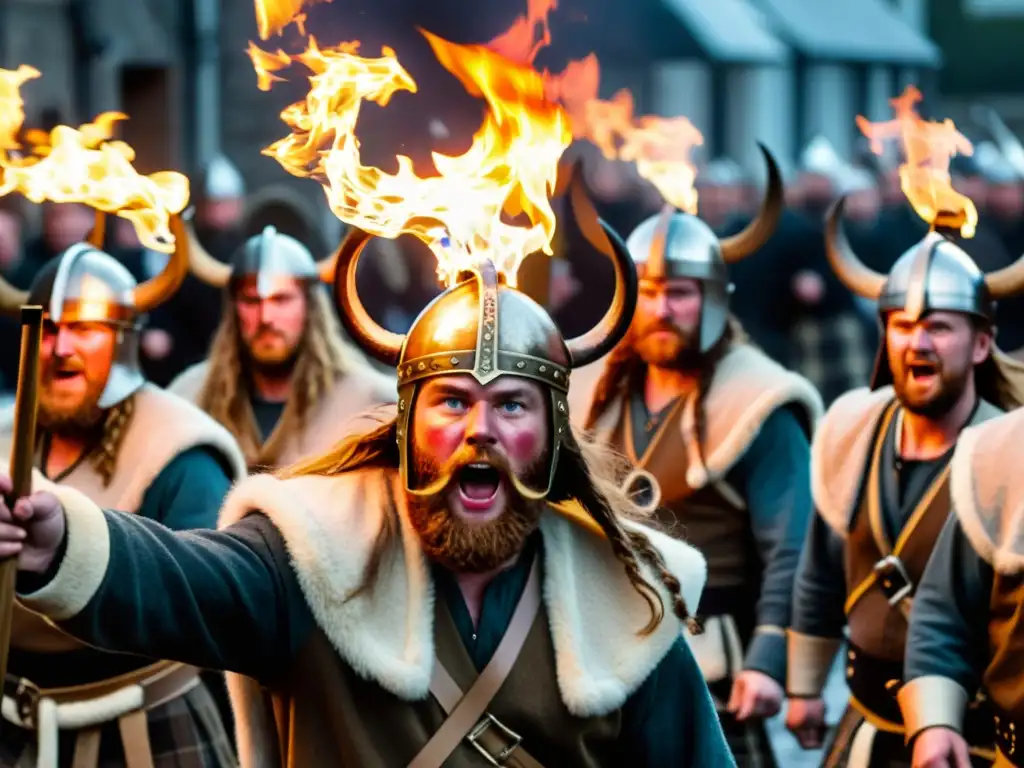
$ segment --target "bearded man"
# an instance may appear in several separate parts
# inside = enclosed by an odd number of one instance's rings
[[[768,190],[759,216],[741,233],[720,242],[701,219],[669,209],[641,224],[626,242],[639,273],[639,300],[630,332],[605,361],[574,377],[571,398],[578,419],[628,459],[635,469],[624,481],[626,491],[640,496],[668,529],[699,549],[708,561],[708,587],[697,610],[705,621],[705,634],[689,639],[714,698],[735,760],[743,767],[775,764],[762,719],[776,713],[782,701],[785,676],[785,628],[789,624],[792,581],[811,508],[808,472],[810,430],[824,408],[811,384],[782,368],[747,343],[727,304],[731,292],[726,265],[752,253],[771,236],[783,203],[782,181],[772,155],[762,147],[769,170]]]
[[[100,647],[176,658],[244,674],[270,689],[275,706],[264,710],[250,690],[234,691],[242,765],[417,766],[659,765],[726,766],[732,764],[704,682],[679,629],[703,588],[705,564],[697,550],[628,519],[634,510],[593,448],[579,441],[570,426],[566,396],[570,369],[602,356],[627,330],[636,300],[636,277],[624,244],[609,232],[618,289],[600,325],[579,338],[564,341],[545,310],[498,276],[490,260],[465,271],[419,317],[406,337],[386,331],[371,320],[354,289],[358,255],[369,236],[355,229],[341,252],[335,286],[346,327],[363,349],[398,368],[397,416],[278,476],[258,475],[240,484],[226,503],[219,532],[180,534],[147,520],[106,511],[70,493],[36,494],[0,511],[0,554],[20,555],[22,599],[66,630]],[[144,600],[139,584],[160,584],[162,602]]]
[[[824,728],[823,685],[847,625],[849,632],[845,669],[851,697],[828,750],[827,765],[907,767],[911,758],[895,688],[901,679],[911,602],[950,509],[950,458],[961,432],[1024,402],[1020,368],[993,347],[994,301],[1024,287],[1020,264],[986,276],[939,227],[899,258],[887,275],[874,273],[859,260],[840,230],[843,200],[830,211],[826,232],[827,252],[832,269],[853,292],[877,302],[883,334],[871,387],[851,391],[836,401],[822,421],[812,447],[812,482],[817,513],[810,527],[795,587],[793,624],[789,634],[788,726],[806,748],[820,746]],[[992,739],[991,720],[983,714],[980,696],[972,706],[974,724],[969,737],[977,766],[990,764]]]
[[[218,511],[233,482],[245,477],[244,457],[230,434],[196,407],[144,381],[138,362],[140,317],[171,297],[188,271],[187,240],[176,217],[171,223],[177,246],[163,272],[140,286],[120,263],[100,249],[105,214],[100,214],[89,242],[75,244],[45,265],[26,294],[0,284],[3,308],[14,313],[25,303],[44,306],[35,489],[48,488],[88,498],[96,504],[175,529],[215,528]],[[101,651],[75,640],[29,609],[16,604],[2,714],[9,721],[0,732],[0,764],[55,767],[142,766],[188,760],[190,765],[229,767],[235,761],[217,709],[196,668]],[[12,445],[13,410],[0,415],[0,452],[8,456]],[[161,589],[152,581],[133,585],[149,600]]]
[[[207,360],[184,371],[170,386],[170,391],[197,404],[235,435],[253,471],[283,466],[309,454],[322,452],[343,436],[347,419],[369,407],[394,401],[395,380],[375,369],[357,349],[344,339],[322,282],[333,276],[334,255],[317,264],[308,250],[296,240],[269,227],[247,241],[235,254],[230,265],[215,261],[194,238],[191,247],[192,270],[202,281],[225,289],[223,316]]]

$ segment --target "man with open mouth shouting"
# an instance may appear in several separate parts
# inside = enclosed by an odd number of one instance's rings
[[[843,200],[830,211],[826,232],[829,264],[852,291],[877,303],[884,334],[870,388],[857,389],[839,398],[824,417],[812,445],[812,481],[816,509],[796,580],[793,621],[789,636],[788,691],[790,698],[787,724],[804,746],[820,746],[825,715],[820,693],[847,624],[850,635],[845,667],[851,697],[823,764],[830,766],[908,766],[911,758],[904,721],[896,696],[902,676],[910,609],[917,587],[950,511],[950,458],[962,431],[1024,403],[1024,371],[993,345],[995,300],[1024,288],[1024,261],[986,276],[953,241],[950,232],[963,218],[944,213],[928,235],[899,258],[887,275],[875,274],[855,256],[840,228]],[[991,763],[993,734],[980,694],[972,705],[967,734],[978,766]]]
[[[106,214],[97,210],[97,225],[86,242],[75,243],[43,267],[27,293],[0,282],[0,310],[16,314],[25,303],[43,306],[38,423],[33,489],[52,488],[177,530],[215,528],[218,511],[232,484],[246,475],[245,459],[233,436],[200,409],[146,381],[138,364],[139,334],[145,314],[171,298],[188,272],[187,240],[177,215],[170,219],[176,247],[162,272],[140,285],[102,246]],[[226,768],[236,762],[212,693],[196,667],[102,651],[71,637],[23,606],[15,603],[8,677],[5,684],[0,764],[7,766],[30,764],[40,768],[170,764],[186,759],[193,765]],[[0,413],[0,456],[9,457],[15,436],[13,408]],[[162,601],[156,582],[137,581],[134,586],[145,600]],[[113,622],[131,621],[114,610]]]
[[[543,308],[509,285],[488,259],[454,276],[453,285],[422,312],[406,337],[388,332],[372,322],[355,290],[356,265],[369,235],[354,228],[341,249],[334,286],[347,330],[366,351],[398,368],[398,410],[328,451],[274,476],[257,474],[238,485],[225,505],[220,532],[175,534],[156,523],[107,511],[74,496],[39,494],[0,511],[0,555],[20,554],[20,598],[68,631],[100,647],[171,658],[242,674],[231,681],[242,765],[417,766],[732,766],[704,679],[679,629],[700,599],[706,566],[697,550],[631,520],[637,510],[617,488],[617,468],[598,448],[578,439],[570,424],[566,397],[571,368],[596,360],[620,339],[630,324],[636,300],[636,274],[623,242],[594,219],[583,227],[612,258],[618,280],[614,299],[599,325],[579,338],[564,340]],[[162,600],[150,600],[141,585],[158,585]],[[269,708],[256,683],[270,692]]]

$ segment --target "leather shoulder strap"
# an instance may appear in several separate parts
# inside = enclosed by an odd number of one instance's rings
[[[471,744],[497,764],[516,766],[520,768],[543,768],[519,745],[519,738],[485,711],[508,676],[518,657],[538,613],[541,601],[540,558],[535,557],[528,580],[506,631],[491,660],[467,692],[463,693],[436,656],[430,686],[430,692],[449,716],[410,764],[408,768],[440,768],[462,741],[468,737]],[[505,743],[498,749],[505,749],[498,762],[486,747],[487,736],[498,737],[497,730],[503,731]]]

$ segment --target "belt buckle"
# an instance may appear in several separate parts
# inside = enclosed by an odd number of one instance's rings
[[[469,743],[493,766],[503,766],[522,741],[522,737],[514,732],[495,718],[486,712],[479,722],[467,736]],[[483,747],[478,741],[488,729],[494,726],[510,743],[495,756]]]
[[[883,592],[887,593],[889,606],[895,607],[913,593],[913,584],[901,560],[894,555],[888,555],[874,565],[874,571],[883,581]],[[887,580],[891,578],[894,571],[903,580],[903,586],[890,596],[886,590]]]

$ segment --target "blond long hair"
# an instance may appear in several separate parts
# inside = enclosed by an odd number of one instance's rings
[[[641,561],[652,569],[671,596],[675,615],[694,631],[700,631],[682,596],[680,582],[669,570],[663,558],[644,533],[623,526],[624,520],[645,521],[649,515],[629,497],[618,481],[625,473],[624,459],[608,447],[592,440],[573,429],[574,441],[562,448],[548,502],[554,505],[575,503],[598,524],[606,536],[616,557],[622,564],[633,587],[648,604],[652,618],[640,633],[646,635],[654,631],[664,618],[665,607],[660,594],[646,579],[640,567]],[[369,431],[351,435],[322,455],[305,459],[277,471],[277,477],[284,478],[311,475],[329,476],[360,469],[397,469],[399,465],[397,422],[392,409],[378,409],[367,414],[372,423]],[[369,559],[363,583],[349,598],[372,589],[389,544],[398,536],[397,508],[392,504],[390,514],[386,515]]]
[[[332,390],[339,377],[370,366],[363,354],[345,338],[323,287],[315,284],[306,290],[307,312],[306,323],[292,378],[290,393],[281,418],[281,427],[286,434],[304,429],[310,409]],[[247,377],[246,364],[241,352],[241,342],[234,302],[229,291],[225,299],[221,322],[211,344],[208,373],[197,399],[197,405],[221,424],[235,436],[250,466],[272,459],[261,455],[262,444],[246,384]]]

